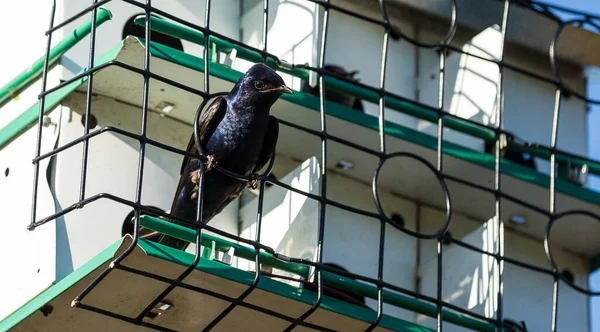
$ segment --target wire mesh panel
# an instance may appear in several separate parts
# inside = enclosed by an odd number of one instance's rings
[[[210,26],[218,18],[211,14],[216,2],[206,0],[203,26],[191,23],[153,5],[151,1],[118,0],[143,10],[144,40],[151,41],[154,34],[166,34],[171,21],[186,29],[190,39],[203,46],[203,63],[193,63],[204,71],[203,81],[191,86],[153,71],[150,42],[146,42],[141,69],[116,60],[97,65],[97,19],[100,8],[112,0],[94,1],[87,8],[61,22],[55,20],[56,0],[50,18],[38,116],[38,135],[34,163],[33,205],[30,230],[100,200],[109,200],[133,208],[133,242],[73,300],[73,306],[151,329],[166,331],[170,329],[144,321],[145,317],[170,294],[182,288],[229,302],[227,306],[205,327],[206,331],[216,328],[237,308],[251,309],[286,321],[285,332],[303,328],[322,331],[332,330],[308,319],[320,308],[326,293],[332,289],[323,282],[332,272],[345,281],[355,280],[376,285],[377,317],[363,330],[372,331],[380,328],[392,292],[420,300],[430,306],[414,310],[437,320],[437,330],[442,331],[447,322],[476,330],[526,330],[525,326],[507,319],[505,313],[504,272],[508,264],[551,278],[553,282],[551,317],[551,331],[557,331],[559,316],[559,287],[570,287],[587,296],[599,294],[577,285],[561,271],[553,256],[550,233],[560,219],[579,215],[600,221],[600,217],[592,211],[570,209],[557,212],[556,196],[560,165],[576,166],[597,175],[600,169],[598,162],[558,149],[559,116],[564,98],[575,98],[586,104],[599,104],[565,83],[561,69],[564,63],[557,59],[557,47],[560,37],[571,26],[586,26],[589,31],[600,31],[600,19],[591,15],[554,7],[533,1],[489,1],[502,4],[498,29],[499,47],[493,58],[452,45],[458,26],[461,9],[456,0],[446,0],[450,11],[450,25],[442,39],[435,42],[426,42],[400,30],[388,11],[393,1],[378,1],[378,18],[330,1],[306,0],[319,8],[317,65],[286,62],[269,51],[270,0],[263,0],[260,47],[254,47],[214,31]],[[203,199],[212,193],[204,191],[204,177],[209,159],[204,152],[197,155],[150,138],[148,132],[149,97],[152,83],[159,82],[202,98],[194,120],[194,139],[198,151],[202,151],[200,120],[202,111],[212,99],[228,92],[215,90],[211,78],[217,45],[222,49],[236,49],[239,57],[252,62],[262,62],[281,72],[307,81],[315,75],[318,86],[312,93],[318,97],[319,125],[318,130],[280,118],[280,131],[299,130],[320,141],[319,195],[297,189],[270,176],[277,159],[273,155],[263,173],[248,176],[237,174],[216,164],[210,171],[219,172],[236,179],[257,183],[258,195],[255,233],[251,240],[219,229],[202,221]],[[418,169],[432,173],[443,194],[444,217],[440,228],[432,232],[411,229],[397,218],[388,216],[380,197],[381,174],[384,166],[398,160],[407,160],[419,164]],[[315,260],[285,256],[262,243],[264,231],[262,224],[265,191],[268,185],[277,186],[319,202]],[[154,148],[201,160],[198,182],[199,188],[195,220],[187,220],[142,203],[146,154]],[[514,73],[551,85],[555,91],[550,145],[518,142],[503,126],[506,77]],[[124,264],[142,237],[144,215],[160,216],[192,227],[195,233],[194,259],[184,271],[173,278]],[[327,212],[331,207],[376,220],[372,227],[379,230],[377,246],[377,271],[376,278],[345,271],[324,262],[325,232],[328,223]],[[327,54],[334,13],[376,26],[381,30],[378,84],[362,83],[328,65]],[[204,257],[201,244],[207,230],[253,249],[247,258],[254,261],[254,280],[235,298],[186,282]],[[91,138],[115,132],[138,142],[137,180],[133,200],[106,192],[90,195],[87,186]],[[94,73],[115,66],[143,77],[141,126],[138,134],[108,125],[93,131]],[[459,53],[497,67],[496,77],[487,79],[498,83],[492,117],[489,124],[465,118],[449,110],[447,80],[449,56]],[[446,250],[449,245],[485,256],[497,273],[493,280],[493,315],[484,315],[452,303],[443,297]],[[297,316],[288,316],[247,301],[259,290],[258,286],[264,278],[279,276],[261,270],[261,265],[272,259],[315,269],[316,301]],[[396,254],[386,251],[386,234],[396,229],[413,238],[435,241],[435,296],[400,287],[384,277],[385,256]],[[506,42],[511,14],[515,8],[555,22],[557,27],[552,43],[546,47],[554,76],[548,77],[505,61]],[[416,50],[435,52],[438,64],[434,73],[439,82],[435,106],[420,103],[388,90],[391,42],[407,43]],[[340,145],[376,159],[371,185],[376,212],[368,211],[330,198],[330,147],[334,145]],[[79,193],[77,202],[49,216],[37,215],[40,162],[57,155],[78,144],[82,145]],[[42,129],[49,94],[82,79],[87,80],[83,121],[84,131],[79,137],[46,153],[41,153]],[[165,284],[164,290],[132,317],[105,310],[86,303],[85,298],[116,270],[151,278]],[[91,17],[91,26],[87,70],[54,87],[47,87],[46,79],[51,59],[51,44],[54,32],[84,15]],[[462,185],[494,198],[490,245],[483,249],[450,235],[448,231],[454,218],[450,183]],[[326,100],[327,90],[336,88],[358,99],[366,100],[378,106],[377,122],[371,127],[378,132],[378,148],[374,149],[334,134],[328,125],[330,104]],[[552,268],[543,268],[524,260],[505,256],[505,220],[510,218],[502,213],[504,204],[515,204],[542,216],[546,219],[544,242],[545,252]],[[542,208],[505,191],[504,173],[507,150],[549,159],[549,196],[544,198],[548,208]],[[446,171],[448,129],[475,136],[489,144],[488,154],[493,155],[493,186],[485,185]],[[435,162],[410,151],[393,151],[389,147],[388,109],[402,109],[410,115],[436,124]],[[576,18],[564,22],[555,12],[566,13]],[[352,296],[345,295],[343,300],[354,303]],[[398,106],[407,104],[419,106],[414,108]],[[312,284],[299,278],[300,283]]]

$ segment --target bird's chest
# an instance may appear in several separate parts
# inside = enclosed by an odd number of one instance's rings
[[[244,117],[227,114],[207,143],[208,152],[216,157],[217,161],[222,165],[233,170],[235,169],[240,172],[244,172],[255,164],[261,149],[265,134],[266,126],[268,122],[268,116],[265,120],[261,117]]]

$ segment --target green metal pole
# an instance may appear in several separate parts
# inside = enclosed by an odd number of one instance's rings
[[[14,98],[17,94],[28,87],[41,76],[43,69],[45,56],[42,56],[31,65],[12,80],[0,88],[0,108],[10,100]],[[73,31],[73,33],[66,37],[50,50],[49,61],[49,67],[55,64],[61,56],[91,32],[92,20],[90,17]],[[97,13],[97,24],[98,26],[112,18],[112,14],[107,10],[103,8],[98,8]]]

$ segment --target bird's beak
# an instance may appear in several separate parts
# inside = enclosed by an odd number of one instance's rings
[[[284,93],[293,94],[293,90],[288,87],[284,84],[285,85],[281,85],[278,89],[280,92]]]

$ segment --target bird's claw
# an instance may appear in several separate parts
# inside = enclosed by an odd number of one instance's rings
[[[256,190],[258,188],[259,180],[257,179],[253,179],[249,181],[248,187],[253,188],[251,189]]]
[[[217,161],[214,155],[208,155],[207,158],[206,167],[205,171],[210,171],[217,163]]]

